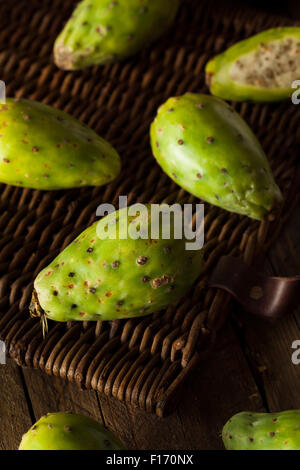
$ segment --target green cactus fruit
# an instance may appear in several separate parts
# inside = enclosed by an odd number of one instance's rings
[[[176,304],[199,275],[202,269],[202,250],[186,249],[186,238],[174,239],[174,217],[171,217],[171,239],[161,237],[162,222],[159,227],[160,232],[156,238],[151,238],[151,214],[150,205],[145,212],[131,216],[130,212],[134,206],[130,208],[124,208],[110,214],[88,228],[74,241],[47,267],[39,273],[34,283],[34,290],[30,310],[32,316],[44,316],[56,321],[67,321],[72,320],[85,321],[110,320],[142,316],[161,310],[171,304]],[[136,229],[143,234],[149,234],[149,238],[133,238],[131,231]],[[116,238],[113,234],[107,237],[106,229],[115,230]]]
[[[19,448],[19,450],[125,450],[124,446],[115,436],[96,421],[86,416],[68,413],[59,412],[55,413],[49,413],[36,422],[22,438]]]
[[[103,64],[118,61],[134,54],[161,36],[174,20],[181,0],[119,0],[115,1],[109,0],[83,0],[77,7],[72,16],[56,40],[54,47],[54,59],[57,66],[65,70],[77,70],[97,64]]]
[[[300,75],[300,27],[282,27],[265,31],[247,39],[237,43],[208,62],[206,66],[206,80],[212,94],[225,99],[239,101],[249,100],[257,102],[279,101],[288,98],[293,92],[292,84]]]
[[[275,413],[264,413],[242,412],[235,415],[225,424],[222,433],[223,442],[227,450],[300,450],[300,410],[291,410]]]
[[[222,208],[257,219],[270,218],[282,199],[280,191],[274,181],[266,156],[254,134],[242,118],[226,103],[218,98],[207,95],[193,94],[188,93],[180,97],[171,98],[159,108],[157,116],[151,126],[151,144],[154,155],[164,171],[179,185],[192,194]]]
[[[6,184],[44,190],[52,190],[86,186],[99,186],[107,183],[114,179],[120,172],[120,158],[112,146],[89,128],[64,112],[43,104],[28,100],[17,100],[8,98],[5,104],[0,105],[0,181]]]

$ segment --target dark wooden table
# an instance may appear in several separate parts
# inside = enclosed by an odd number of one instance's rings
[[[79,391],[76,387],[59,379],[50,377],[39,371],[19,367],[10,359],[6,365],[0,365],[0,449],[16,449],[24,432],[38,419],[47,412],[62,411],[66,410],[89,415],[102,422],[124,441],[130,449],[161,449],[165,450],[186,449],[223,449],[220,435],[223,424],[234,413],[244,410],[262,410],[275,411],[293,408],[300,408],[300,366],[293,365],[291,361],[292,350],[291,345],[295,339],[300,339],[300,310],[287,316],[273,326],[247,315],[236,305],[231,319],[219,335],[218,341],[212,357],[201,365],[192,378],[186,385],[180,406],[174,414],[162,420],[92,391]],[[277,275],[294,275],[300,273],[300,204],[278,240],[269,253],[264,266],[265,272]]]
[[[291,347],[293,341],[300,338],[300,308],[272,326],[249,316],[236,305],[231,319],[219,335],[217,344],[212,357],[201,365],[192,378],[186,385],[181,404],[174,414],[162,420],[95,392],[87,391],[81,392],[74,386],[56,378],[50,377],[40,371],[19,367],[10,359],[6,365],[0,365],[0,449],[17,449],[22,435],[35,421],[48,412],[67,410],[92,416],[102,422],[124,441],[130,449],[153,449],[157,450],[194,449],[210,450],[223,448],[220,436],[223,425],[232,414],[242,410],[275,411],[293,408],[300,408],[300,366],[292,365],[291,356],[293,351]],[[300,274],[300,204],[276,243],[268,254],[264,268],[265,273],[277,275],[291,275]],[[266,7],[268,3],[273,10],[299,19],[300,9],[298,0],[288,0],[283,6],[282,2],[269,3],[265,0],[260,5]]]

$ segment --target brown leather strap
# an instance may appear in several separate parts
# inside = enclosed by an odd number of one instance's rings
[[[219,261],[209,280],[209,286],[223,289],[230,293],[244,308],[247,311],[253,314],[266,319],[273,320],[293,311],[296,306],[300,304],[300,276],[287,278],[281,277],[269,277],[257,272],[241,260],[230,256],[223,256]]]

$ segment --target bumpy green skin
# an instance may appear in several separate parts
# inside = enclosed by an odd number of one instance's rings
[[[268,89],[263,86],[246,86],[231,79],[230,75],[230,71],[235,62],[252,52],[258,51],[261,44],[267,44],[271,42],[288,38],[293,38],[300,42],[300,27],[283,27],[279,28],[270,29],[237,43],[208,62],[206,66],[206,80],[212,94],[221,98],[229,100],[262,102],[277,101],[288,99],[294,90],[291,86],[292,81],[299,78],[296,73],[288,88],[273,87]]]
[[[225,424],[222,433],[223,442],[227,450],[300,450],[300,410],[292,410],[276,413],[262,413],[242,412],[235,415]]]
[[[23,435],[19,450],[124,450],[123,444],[110,432],[97,422],[88,417],[80,415],[59,412],[57,413],[50,413],[43,417],[33,425],[27,433]]]
[[[91,185],[98,186],[108,183],[120,173],[120,158],[112,146],[89,128],[64,112],[43,104],[27,100],[16,100],[8,98],[5,104],[0,105],[0,181],[7,184],[44,190],[53,190]]]
[[[127,209],[122,209],[107,216],[87,229],[58,256],[50,265],[40,272],[34,283],[39,303],[47,317],[55,321],[84,320],[92,321],[136,317],[153,313],[178,302],[202,271],[202,250],[185,250],[186,239],[164,239],[159,235],[158,239],[123,239],[130,227],[139,223],[141,231],[146,231],[150,226],[151,214],[140,222],[136,221],[138,216],[128,216],[128,229],[121,229],[119,234],[120,221],[127,220]],[[117,239],[97,237],[97,224],[100,228],[112,225],[116,226]]]
[[[228,104],[217,98],[208,95],[186,94],[180,97],[171,98],[159,108],[157,116],[151,126],[151,144],[154,155],[164,171],[179,185],[192,194],[222,208],[257,219],[262,219],[281,202],[282,197],[279,189],[275,183],[266,157],[258,141],[246,123]]]
[[[67,70],[77,70],[93,65],[118,61],[134,54],[163,34],[173,21],[178,9],[180,0],[115,0],[83,0],[77,7],[62,32],[58,37],[54,46],[54,58],[58,67]]]

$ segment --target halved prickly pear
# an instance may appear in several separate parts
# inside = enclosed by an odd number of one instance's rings
[[[300,410],[290,410],[276,413],[266,413],[242,412],[235,415],[226,423],[223,429],[222,436],[224,444],[227,450],[300,450]]]
[[[159,108],[157,116],[151,126],[151,142],[154,155],[158,162],[166,173],[179,185],[194,195],[222,208],[257,219],[263,219],[276,209],[282,199],[280,191],[273,179],[270,167],[265,154],[256,137],[243,119],[225,102],[212,96],[188,93],[180,97],[171,98]]]
[[[110,214],[88,228],[73,242],[47,267],[40,272],[34,283],[34,292],[30,310],[33,316],[45,316],[55,321],[84,320],[90,321],[109,320],[142,316],[161,310],[171,304],[177,303],[202,271],[202,250],[186,249],[186,239],[183,232],[182,238],[175,239],[174,230],[175,219],[171,216],[170,237],[165,239],[159,233],[152,240],[150,230],[152,225],[151,210],[132,216],[125,208]],[[147,238],[135,238],[135,230],[142,234],[146,234]],[[106,234],[106,230],[113,230],[114,234],[108,238]]]
[[[36,422],[22,438],[19,448],[19,450],[123,450],[124,446],[115,436],[96,421],[86,416],[75,414],[59,412],[55,413],[49,413]]]
[[[119,156],[113,147],[88,127],[66,113],[44,104],[28,100],[17,100],[8,98],[5,104],[0,105],[0,181],[7,184],[44,190],[52,190],[85,186],[100,186],[113,180],[120,173],[120,160]]]
[[[237,43],[208,62],[206,66],[206,80],[212,94],[225,99],[239,101],[249,100],[259,102],[276,101],[288,98],[293,93],[292,83],[300,77],[300,27],[283,27],[268,30]]]
[[[103,64],[120,60],[132,55],[161,36],[174,20],[179,6],[179,0],[119,0],[115,1],[109,0],[83,0],[77,7],[72,16],[57,39],[54,46],[54,58],[58,67],[67,70],[76,70],[96,64]]]

